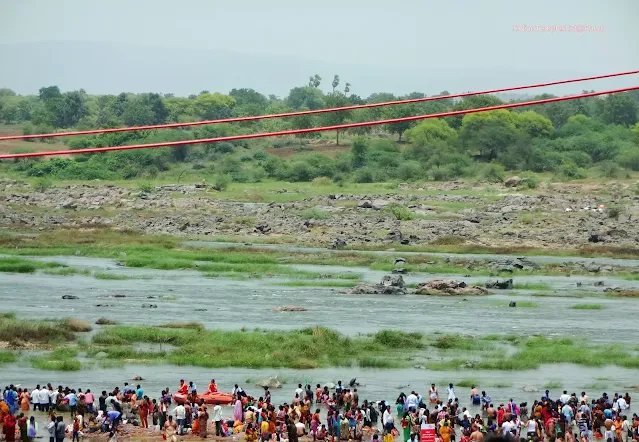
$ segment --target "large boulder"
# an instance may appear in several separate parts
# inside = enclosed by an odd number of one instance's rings
[[[402,276],[397,274],[384,276],[379,284],[360,284],[348,292],[350,294],[361,294],[384,295],[403,295],[407,294],[407,288]]]
[[[516,187],[520,185],[524,180],[521,178],[517,176],[513,176],[513,177],[508,178],[504,183],[506,187]]]
[[[467,295],[474,296],[491,294],[488,290],[482,287],[476,286],[468,286],[466,283],[453,280],[432,280],[425,283],[419,284],[414,293],[421,295],[440,296],[448,296]]]

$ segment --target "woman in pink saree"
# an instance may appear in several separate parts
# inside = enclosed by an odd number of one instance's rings
[[[234,408],[234,420],[242,422],[243,421],[243,417],[242,402],[238,397],[237,399]]]

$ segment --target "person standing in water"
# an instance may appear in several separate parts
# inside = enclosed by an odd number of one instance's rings
[[[452,383],[450,383],[448,387],[448,401],[450,402],[454,402],[456,398],[454,391],[454,387]]]
[[[434,383],[432,383],[429,392],[429,399],[430,403],[437,403],[438,399],[439,399],[438,392],[438,391]]]

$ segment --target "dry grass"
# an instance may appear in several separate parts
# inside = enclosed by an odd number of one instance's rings
[[[75,332],[88,332],[92,331],[92,326],[86,322],[78,319],[72,318],[68,318],[63,321],[63,323],[70,331]]]

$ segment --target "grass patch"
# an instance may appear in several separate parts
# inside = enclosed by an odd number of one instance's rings
[[[510,388],[512,387],[512,383],[502,382],[496,382],[498,383],[491,384],[490,387],[493,388]]]
[[[516,308],[538,308],[539,304],[534,302],[528,301],[516,301]],[[504,301],[502,302],[497,302],[496,304],[501,307],[509,307],[509,302]]]
[[[42,370],[59,371],[78,371],[82,369],[82,364],[79,360],[75,359],[52,359],[46,355],[41,357],[35,357],[31,358],[31,363],[32,367],[38,369]]]
[[[576,304],[570,307],[571,309],[584,310],[600,310],[606,308],[601,304],[584,303],[582,304]]]
[[[467,388],[471,388],[474,386],[480,385],[478,381],[474,379],[463,379],[461,380],[455,384],[455,386]]]
[[[73,332],[65,321],[57,321],[53,322],[43,321],[29,321],[16,319],[16,316],[0,316],[0,341],[12,343],[34,343],[38,345],[47,344],[52,344],[58,342],[72,341],[75,336]]]
[[[161,328],[182,329],[204,330],[205,328],[203,324],[196,322],[178,322],[174,323],[169,323],[157,326]]]
[[[279,283],[275,283],[272,285],[287,287],[332,287],[341,288],[339,287],[348,288],[353,287],[357,285],[357,282],[351,281],[340,281],[336,280],[330,281],[321,281],[298,280],[294,281],[288,281]]]
[[[190,329],[186,328],[134,327],[116,326],[97,333],[93,338],[93,345],[109,348],[117,347],[129,349],[134,343],[169,344],[178,348],[166,353],[163,361],[177,365],[188,365],[206,367],[249,367],[253,368],[282,367],[303,369],[327,366],[348,366],[385,367],[408,366],[408,363],[399,362],[400,349],[413,348],[421,342],[423,335],[416,333],[405,333],[397,331],[385,331],[377,334],[355,338],[346,337],[332,330],[320,327],[285,332],[256,330],[252,332]],[[127,351],[127,357],[137,359],[141,357],[138,353]]]
[[[561,382],[556,380],[553,380],[548,382],[544,385],[545,390],[546,389],[558,389],[562,388],[562,384]]]
[[[301,217],[305,220],[326,220],[331,218],[331,214],[328,211],[314,207],[302,212]]]
[[[18,358],[18,354],[16,352],[10,351],[0,351],[0,364],[13,363],[17,362]]]
[[[60,267],[64,265],[57,263],[50,263],[28,260],[15,257],[6,257],[4,258],[0,258],[0,272],[15,273],[32,273],[41,269],[48,269]]]
[[[551,284],[545,283],[538,283],[529,282],[525,283],[513,283],[513,289],[524,290],[550,291],[552,288]]]
[[[128,276],[119,274],[102,272],[97,272],[93,274],[94,279],[105,280],[126,280],[130,279]]]
[[[70,331],[75,332],[88,332],[92,331],[92,327],[87,322],[77,319],[71,318],[67,318],[62,321],[63,326],[67,327]]]

